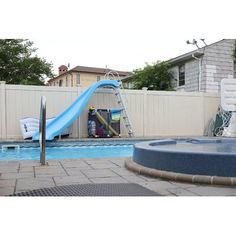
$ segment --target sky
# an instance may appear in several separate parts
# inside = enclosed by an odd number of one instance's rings
[[[214,1],[200,0],[196,1],[188,0],[167,0],[163,1],[153,0],[138,0],[134,1],[128,0],[81,0],[54,1],[50,0],[33,1],[25,0],[18,1],[14,0],[8,0],[1,4],[0,27],[0,38],[28,38],[34,42],[34,46],[38,48],[37,55],[52,63],[54,68],[54,73],[57,73],[58,67],[63,64],[68,65],[72,68],[78,65],[96,67],[106,67],[117,70],[131,71],[138,68],[143,68],[146,63],[154,63],[159,60],[167,60],[197,48],[193,45],[186,44],[187,40],[197,39],[199,46],[204,46],[199,38],[204,38],[207,44],[226,38],[236,38],[236,27],[232,26],[235,21],[234,1],[230,0],[220,1]]]

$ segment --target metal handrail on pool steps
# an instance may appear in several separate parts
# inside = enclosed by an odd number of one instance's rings
[[[39,135],[40,154],[40,161],[41,165],[46,165],[46,157],[45,152],[46,140],[45,136],[46,138],[46,97],[44,96],[41,97],[40,115]]]

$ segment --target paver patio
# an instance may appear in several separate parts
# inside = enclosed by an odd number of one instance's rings
[[[18,161],[0,162],[0,173],[3,173],[0,177],[0,196],[4,196],[25,191],[41,188],[75,184],[102,183],[136,183],[157,193],[164,196],[236,196],[236,188],[234,187],[212,186],[200,185],[185,183],[166,181],[145,176],[134,173],[128,170],[124,166],[124,158],[105,158],[103,159],[76,159],[56,160],[48,161],[48,166],[40,166],[39,161]]]

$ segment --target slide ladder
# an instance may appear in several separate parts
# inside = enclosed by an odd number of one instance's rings
[[[119,88],[115,88],[115,95],[117,98],[118,103],[121,109],[123,121],[125,126],[128,131],[129,136],[132,137],[134,136],[134,133],[132,127],[127,111],[126,100],[121,93],[121,89],[123,89],[122,81],[120,79],[119,73],[116,71],[109,71],[105,76],[106,79],[110,79],[111,76],[113,79],[117,79],[115,78],[118,77],[117,81],[118,81],[120,85]]]
[[[122,116],[124,123],[125,126],[128,131],[129,136],[132,137],[134,136],[134,134],[130,120],[127,112],[126,105],[126,104],[123,97],[121,93],[121,89],[120,88],[116,88],[115,91],[115,95],[117,99],[117,101],[122,110],[121,109],[122,115]]]

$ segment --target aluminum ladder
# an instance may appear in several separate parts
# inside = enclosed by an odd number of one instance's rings
[[[121,93],[121,89],[124,89],[122,84],[122,80],[121,82],[119,74],[117,71],[110,70],[112,71],[107,72],[104,77],[106,79],[115,79],[119,82],[120,86],[120,88],[115,89],[115,95],[117,98],[118,103],[121,108],[122,115],[124,123],[125,126],[128,131],[128,135],[133,138],[134,134],[131,123],[129,117],[127,113],[127,107],[123,97]]]
[[[130,120],[126,109],[126,105],[124,101],[124,99],[121,93],[121,89],[120,88],[116,88],[118,89],[115,89],[115,96],[117,97],[117,101],[119,105],[121,108],[122,116],[124,123],[125,126],[128,131],[128,135],[133,138],[134,134]]]

